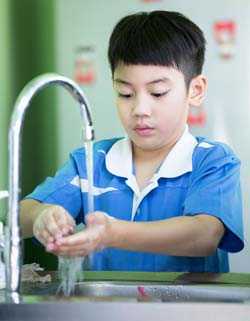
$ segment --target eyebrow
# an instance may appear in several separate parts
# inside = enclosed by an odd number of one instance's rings
[[[147,85],[154,84],[162,82],[166,82],[165,83],[170,81],[170,79],[166,77],[161,77],[163,78],[156,79],[151,81],[145,84]],[[132,86],[132,84],[124,80],[117,78],[113,80],[117,83],[118,83],[127,85]]]

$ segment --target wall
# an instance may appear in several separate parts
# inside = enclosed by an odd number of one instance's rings
[[[2,0],[0,4],[0,37],[1,41],[0,60],[0,84],[1,82],[0,91],[0,127],[1,131],[0,140],[0,153],[1,157],[0,168],[0,190],[7,190],[7,159],[8,161],[7,152],[7,137],[8,127],[11,105],[11,93],[10,52],[10,37],[9,0]],[[3,220],[6,212],[6,206],[4,201],[0,201],[0,220]]]
[[[0,176],[0,189],[7,188],[7,152],[8,148],[7,135],[9,123],[9,117],[14,105],[15,100],[23,87],[33,78],[43,73],[55,71],[54,66],[54,2],[50,0],[0,0],[0,37],[1,41],[0,60],[0,78],[1,82],[0,93],[0,153],[1,157]],[[21,169],[21,185],[22,195],[26,195],[40,182],[47,176],[54,173],[57,166],[57,141],[56,108],[56,89],[47,89],[35,97],[30,107],[26,113],[25,118],[22,138]],[[25,262],[46,262],[48,268],[55,267],[54,258],[50,261],[50,255],[44,254],[42,248],[34,248],[30,240],[25,241]],[[6,208],[0,212],[0,219],[4,219],[6,214]]]
[[[54,64],[54,2],[49,0],[25,0],[19,1],[15,0],[11,0],[11,22],[13,38],[12,39],[12,57],[13,79],[13,95],[16,99],[22,88],[33,78],[41,74],[55,71]],[[33,190],[36,185],[48,175],[54,173],[57,163],[57,145],[56,102],[56,91],[53,87],[44,90],[35,97],[26,113],[23,130],[22,153],[22,195],[25,195]]]
[[[187,15],[203,29],[208,41],[206,61],[204,71],[209,80],[209,88],[205,107],[209,115],[208,122],[205,128],[192,130],[196,134],[227,140],[233,147],[242,160],[242,183],[244,199],[244,214],[246,237],[246,249],[238,254],[231,255],[230,259],[232,271],[245,272],[250,272],[250,263],[249,259],[250,221],[248,217],[250,206],[248,199],[249,189],[250,148],[248,142],[250,134],[249,128],[250,120],[249,96],[248,91],[249,83],[249,45],[247,41],[250,29],[250,10],[249,3],[245,0],[236,1],[232,0],[225,0],[217,2],[216,4],[197,0],[188,0],[159,1],[152,4],[146,4],[138,0],[119,1],[115,0],[104,1],[92,0],[74,0],[70,2],[66,0],[56,0],[56,13],[57,41],[56,45],[57,55],[57,71],[67,76],[73,77],[75,50],[78,45],[93,45],[96,49],[96,65],[98,72],[97,82],[91,86],[85,86],[84,90],[91,103],[94,117],[97,139],[122,135],[123,131],[118,121],[113,101],[111,77],[106,56],[109,35],[116,22],[126,14],[138,11],[160,9],[179,11]],[[60,93],[58,116],[59,143],[58,147],[60,164],[65,161],[70,150],[82,145],[80,130],[81,124],[78,111],[74,103],[64,93]],[[212,25],[215,19],[232,18],[238,22],[238,33],[235,58],[229,62],[223,61],[218,58],[217,50],[212,32]],[[217,119],[218,114],[223,114],[223,122]],[[221,136],[221,131],[224,127],[227,136]]]

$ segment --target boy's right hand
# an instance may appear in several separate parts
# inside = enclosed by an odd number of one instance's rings
[[[33,234],[47,249],[51,250],[55,241],[67,235],[71,234],[74,230],[75,222],[71,215],[62,207],[57,205],[44,204],[40,204],[36,210],[37,219],[36,217],[33,227]]]

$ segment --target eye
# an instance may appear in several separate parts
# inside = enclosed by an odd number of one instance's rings
[[[151,93],[151,95],[157,98],[164,96],[170,91],[168,89],[167,91],[160,93]]]
[[[118,93],[118,96],[122,98],[126,98],[127,99],[132,97],[132,94],[124,94]]]

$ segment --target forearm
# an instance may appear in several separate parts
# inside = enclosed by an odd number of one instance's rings
[[[20,225],[21,223],[22,234],[23,238],[33,237],[33,226],[36,219],[38,215],[38,210],[37,212],[38,207],[42,205],[40,202],[31,199],[27,199],[20,202]]]
[[[220,240],[224,233],[224,226],[219,220],[214,217],[207,215],[197,215],[193,217],[183,216],[160,221],[148,222],[131,222],[118,220],[114,220],[111,224],[109,243],[108,246],[113,247],[137,251],[141,251],[159,253],[176,256],[207,256],[212,254],[217,247]]]

